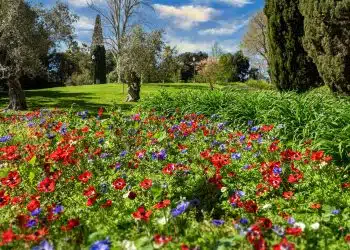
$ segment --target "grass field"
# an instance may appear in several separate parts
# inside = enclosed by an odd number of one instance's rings
[[[133,107],[134,103],[127,103],[123,101],[126,99],[127,88],[126,84],[123,94],[123,86],[115,84],[104,84],[102,85],[87,85],[79,86],[61,87],[46,89],[32,90],[26,91],[26,95],[29,109],[34,109],[42,107],[49,108],[70,108],[74,103],[83,109],[94,112],[101,106],[107,107],[116,104],[123,110],[129,110]],[[163,84],[159,83],[157,84],[143,84],[141,91],[141,99],[151,94],[163,89],[169,90],[170,92],[183,91],[190,89],[208,89],[208,84],[192,83],[169,83]],[[5,108],[8,102],[7,93],[0,93],[0,109]]]

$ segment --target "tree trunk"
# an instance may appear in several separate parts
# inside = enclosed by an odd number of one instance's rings
[[[137,73],[134,72],[130,73],[126,80],[127,80],[128,88],[128,95],[126,101],[127,102],[136,102],[140,100],[140,96],[141,80],[136,74]]]
[[[26,110],[27,108],[27,106],[24,92],[22,88],[18,78],[10,78],[8,81],[8,85],[9,89],[8,94],[9,92],[9,102],[8,109],[17,110]]]

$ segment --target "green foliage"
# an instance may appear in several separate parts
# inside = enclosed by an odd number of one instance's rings
[[[155,96],[148,98],[141,104],[143,108],[154,109],[160,112],[174,113],[177,107],[187,113],[196,112],[202,113],[206,115],[219,114],[224,119],[231,123],[239,125],[245,124],[248,120],[253,120],[257,123],[274,123],[283,125],[281,137],[295,143],[300,143],[309,138],[314,140],[315,145],[324,150],[329,154],[333,155],[337,160],[345,162],[350,160],[349,151],[350,153],[350,127],[349,123],[350,117],[350,100],[346,98],[334,97],[329,90],[324,88],[318,89],[306,94],[298,94],[293,92],[287,93],[281,93],[265,90],[253,91],[237,88],[235,84],[233,87],[234,91],[226,88],[222,91],[187,91],[180,94],[176,93],[162,92]]]
[[[249,70],[250,65],[249,60],[246,56],[244,56],[242,51],[239,51],[232,55],[231,53],[221,55],[219,59],[219,64],[218,62],[219,68],[219,73],[221,76],[221,81],[226,82],[236,82],[240,81],[242,82],[246,80],[248,76]]]
[[[265,8],[265,13],[268,19],[268,30],[269,58],[270,74],[272,82],[276,85],[279,90],[284,91],[288,91],[293,90],[299,92],[303,92],[320,85],[322,81],[318,73],[316,66],[304,50],[302,43],[302,39],[304,35],[304,26],[303,17],[300,12],[298,6],[299,0],[267,0]]]
[[[350,0],[326,0],[322,1],[304,0],[300,0],[300,8],[304,18],[305,35],[303,39],[304,45],[308,53],[316,64],[317,68],[325,83],[329,85],[334,92],[350,95],[350,17]]]

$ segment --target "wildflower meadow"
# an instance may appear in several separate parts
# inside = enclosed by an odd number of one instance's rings
[[[128,115],[115,111],[100,108],[96,117],[87,111],[57,110],[40,110],[31,112],[0,115],[0,249],[60,249],[182,249],[275,249],[348,249],[350,240],[349,227],[349,186],[346,170],[333,162],[332,157],[321,150],[311,150],[312,141],[306,139],[296,146],[278,138],[278,134],[286,128],[279,124],[256,124],[248,120],[244,126],[234,126],[217,115],[208,116],[198,113],[182,115],[179,111],[169,115],[160,115],[150,111],[141,111]]]

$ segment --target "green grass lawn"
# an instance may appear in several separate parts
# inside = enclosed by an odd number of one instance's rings
[[[123,86],[119,84],[103,84],[99,85],[87,85],[79,86],[61,87],[46,89],[32,90],[26,91],[27,102],[30,110],[43,107],[48,108],[69,108],[74,104],[78,105],[83,110],[88,110],[94,112],[101,106],[108,107],[114,104],[118,105],[121,109],[126,111],[131,109],[135,103],[126,103],[125,101],[127,93],[127,86],[124,84],[124,94],[123,91]],[[141,90],[141,99],[151,94],[163,89],[166,89],[172,92],[181,91],[186,91],[190,89],[208,90],[208,84],[196,83],[157,83],[155,84],[143,84]],[[8,98],[6,93],[0,93],[0,109],[5,108],[8,103]]]

